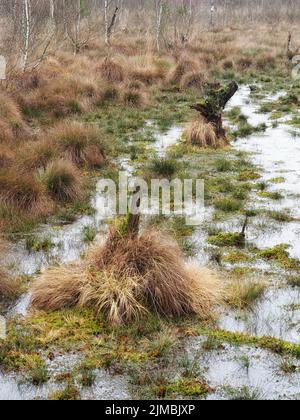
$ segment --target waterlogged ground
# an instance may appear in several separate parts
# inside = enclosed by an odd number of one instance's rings
[[[161,326],[132,343],[125,333],[116,338],[112,333],[108,339],[94,338],[103,332],[93,325],[86,325],[85,314],[58,314],[55,320],[40,319],[36,323],[44,326],[46,336],[42,336],[34,321],[30,320],[31,327],[35,328],[46,364],[41,366],[35,361],[34,369],[30,366],[30,375],[21,371],[17,374],[6,371],[0,372],[0,399],[46,399],[55,396],[73,400],[80,395],[82,399],[168,398],[246,399],[300,399],[300,336],[300,272],[298,264],[300,257],[300,183],[300,136],[287,124],[288,118],[281,115],[275,120],[271,112],[258,112],[262,104],[276,102],[285,92],[257,99],[256,91],[245,86],[241,88],[228,107],[228,125],[233,133],[238,128],[236,117],[244,116],[250,126],[262,128],[236,137],[230,149],[224,151],[202,152],[181,144],[184,127],[176,124],[163,132],[158,131],[152,120],[144,130],[151,131],[153,140],[144,150],[143,160],[127,156],[119,160],[119,164],[128,174],[148,172],[148,162],[154,157],[176,159],[179,163],[175,175],[204,178],[206,182],[206,215],[204,223],[200,227],[188,229],[176,220],[149,218],[148,222],[157,224],[174,234],[188,257],[203,265],[211,264],[218,269],[226,284],[229,279],[262,282],[265,286],[249,306],[230,304],[223,309],[214,333],[197,325]],[[50,238],[52,246],[36,251],[29,248],[26,237],[13,245],[10,254],[10,264],[21,274],[32,275],[55,263],[65,263],[79,258],[93,241],[100,241],[108,231],[107,220],[111,215],[103,211],[106,196],[97,188],[91,204],[91,215],[83,216],[72,222],[43,226],[34,234],[40,238]],[[77,340],[91,340],[93,350],[106,349],[104,366],[86,351],[69,351],[70,344],[59,327],[62,322],[88,334]],[[12,321],[27,314],[30,295],[26,293],[20,300],[9,308],[7,315]],[[240,232],[247,216],[247,223],[245,243],[236,245],[230,235]],[[34,377],[44,377],[41,369],[47,371],[45,383],[36,387]],[[52,354],[56,333],[62,348]],[[84,358],[86,379],[79,368]],[[175,336],[180,338],[180,346],[174,344]],[[228,209],[228,195],[232,201]],[[115,350],[116,344],[124,350]]]

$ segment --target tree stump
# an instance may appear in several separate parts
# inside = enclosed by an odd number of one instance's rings
[[[205,123],[209,123],[213,125],[216,133],[217,139],[225,139],[226,137],[225,129],[223,127],[223,123],[222,116],[226,105],[238,90],[238,84],[234,81],[225,86],[221,86],[220,84],[207,85],[205,92],[204,97],[201,102],[197,104],[192,106],[191,108],[199,112],[201,116]]]

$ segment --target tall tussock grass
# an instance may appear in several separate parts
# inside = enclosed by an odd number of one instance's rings
[[[202,89],[207,82],[208,80],[205,74],[200,72],[189,72],[182,77],[180,85],[181,89],[190,89],[188,88]]]
[[[182,78],[188,74],[189,73],[197,72],[198,70],[198,66],[196,62],[192,60],[185,58],[184,58],[179,61],[179,63],[174,66],[170,71],[168,77],[168,82],[174,84],[180,85],[182,81]]]
[[[3,299],[12,299],[16,296],[18,287],[17,283],[15,281],[9,273],[8,270],[0,265],[0,300]]]
[[[50,163],[46,168],[47,169],[41,171],[39,175],[41,182],[45,186],[48,193],[53,199],[63,202],[74,202],[80,200],[83,196],[83,184],[82,180],[81,175],[75,166],[71,162],[63,160],[57,160]]]
[[[79,167],[99,168],[105,165],[106,159],[106,152],[107,144],[103,138],[103,136],[95,126],[85,124],[75,121],[66,120],[56,125],[53,129],[49,131],[47,140],[49,144],[57,148],[57,152],[61,158],[68,159],[75,165]]]
[[[10,143],[20,138],[24,138],[29,137],[30,131],[23,119],[22,115],[17,104],[9,95],[4,92],[0,91],[0,143]]]
[[[13,148],[14,147],[9,147],[8,145],[0,143],[0,168],[5,169],[6,169],[11,166],[15,158],[15,154]]]
[[[201,118],[198,119],[188,124],[185,133],[186,141],[191,144],[194,145],[205,148],[215,148],[223,146],[227,141],[224,139],[218,139],[215,129],[214,125],[212,123],[208,123]]]
[[[8,173],[0,175],[0,198],[2,203],[14,209],[18,212],[27,212],[33,214],[49,214],[51,207],[51,203],[47,198],[43,186],[29,173],[17,173],[11,169]]]
[[[32,307],[42,310],[56,310],[61,308],[73,306],[94,308],[97,313],[104,314],[112,324],[117,325],[141,319],[145,315],[150,312],[169,318],[196,314],[205,319],[212,316],[214,306],[220,302],[221,291],[219,282],[216,278],[205,270],[188,266],[184,261],[180,250],[177,244],[167,236],[153,230],[144,232],[140,235],[122,235],[119,231],[113,230],[104,245],[93,250],[87,260],[77,265],[56,268],[46,271],[34,285],[32,292]]]
[[[100,73],[103,79],[107,81],[107,82],[116,83],[120,83],[124,81],[125,77],[125,72],[123,68],[120,64],[109,58],[105,58],[105,59],[100,68]]]
[[[56,146],[53,141],[48,141],[46,135],[41,139],[37,139],[29,141],[22,147],[22,149],[17,151],[16,163],[18,168],[28,171],[32,171],[40,169],[45,169],[48,164],[54,159],[58,156],[58,151]]]
[[[19,283],[12,277],[7,269],[4,265],[5,256],[7,252],[7,247],[5,243],[0,238],[0,300],[3,299],[13,299],[17,295],[19,287]]]

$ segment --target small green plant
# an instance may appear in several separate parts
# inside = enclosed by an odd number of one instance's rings
[[[83,369],[82,370],[80,376],[80,383],[81,383],[83,387],[92,387],[94,384],[96,380],[96,376],[92,369],[85,368]]]
[[[89,243],[93,242],[97,234],[97,229],[95,227],[91,226],[85,226],[83,230],[83,238],[84,242]]]
[[[231,306],[235,308],[241,309],[245,309],[251,307],[258,299],[262,297],[266,289],[266,284],[255,280],[234,280],[228,287],[227,299],[227,303]]]
[[[153,160],[150,165],[150,171],[155,174],[167,177],[170,177],[174,175],[178,169],[178,165],[175,159],[163,158],[158,158]]]
[[[168,356],[173,349],[175,345],[175,338],[171,330],[167,329],[163,331],[158,333],[157,333],[155,337],[151,340],[147,340],[147,342],[146,342],[148,350],[153,356],[158,357]]]
[[[28,366],[29,364],[28,378],[33,385],[38,386],[48,381],[48,371],[46,365],[46,363],[38,356],[29,358],[29,355],[28,358]]]
[[[27,236],[25,241],[26,243],[26,248],[27,250],[32,252],[49,251],[54,245],[51,240],[51,238],[45,237],[39,237],[32,234]]]
[[[289,214],[285,212],[281,211],[270,211],[266,213],[270,218],[278,222],[289,222],[293,221],[293,217]]]
[[[139,106],[141,103],[142,98],[141,97],[141,93],[137,91],[131,90],[133,91],[129,91],[125,92],[124,97],[125,98],[123,98],[126,105],[131,106]]]
[[[300,289],[300,276],[290,276],[289,278],[288,276],[287,282],[289,286],[294,287],[299,287]]]
[[[280,365],[280,368],[282,372],[288,375],[289,374],[293,374],[297,372],[300,372],[300,366],[296,366],[294,362],[290,360],[283,360]]]
[[[54,393],[49,396],[49,400],[60,401],[73,401],[80,400],[80,393],[78,389],[74,384],[72,381],[68,381],[67,385],[66,386],[62,391],[58,391]]]
[[[256,172],[253,170],[243,170],[239,175],[239,181],[247,181],[256,180],[260,178],[260,174]]]
[[[240,211],[241,210],[243,206],[243,202],[240,200],[233,198],[223,198],[215,201],[214,204],[216,209],[224,212],[227,213]]]
[[[291,246],[287,244],[280,244],[272,248],[261,250],[254,249],[254,253],[260,258],[270,261],[274,261],[276,262],[282,267],[286,269],[298,269],[299,267],[299,260],[290,257],[289,254],[288,250]]]
[[[218,172],[230,172],[232,169],[232,162],[230,160],[223,158],[221,158],[217,160],[216,164],[216,168]]]
[[[244,401],[261,400],[262,398],[260,391],[256,389],[252,389],[248,387],[245,386],[237,389],[229,387],[225,387],[225,391],[228,396],[230,400],[237,401]]]
[[[208,337],[204,343],[202,345],[203,350],[206,351],[213,351],[223,349],[224,347],[221,341],[214,337]]]
[[[232,233],[222,232],[215,235],[213,235],[209,237],[208,242],[212,245],[220,247],[232,247],[230,246],[243,247],[245,244],[245,236],[239,233]]]
[[[283,195],[278,192],[272,192],[262,191],[264,192],[259,192],[258,194],[260,197],[269,199],[274,200],[282,200],[284,198]]]
[[[245,370],[249,371],[250,365],[250,359],[248,355],[242,355],[239,360],[240,360],[241,365]]]

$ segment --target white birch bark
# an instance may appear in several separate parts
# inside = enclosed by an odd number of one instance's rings
[[[25,72],[28,64],[29,51],[30,43],[30,32],[31,28],[30,27],[30,23],[31,7],[30,0],[23,0],[24,12],[24,42],[23,59],[23,63],[22,68],[24,73]]]

